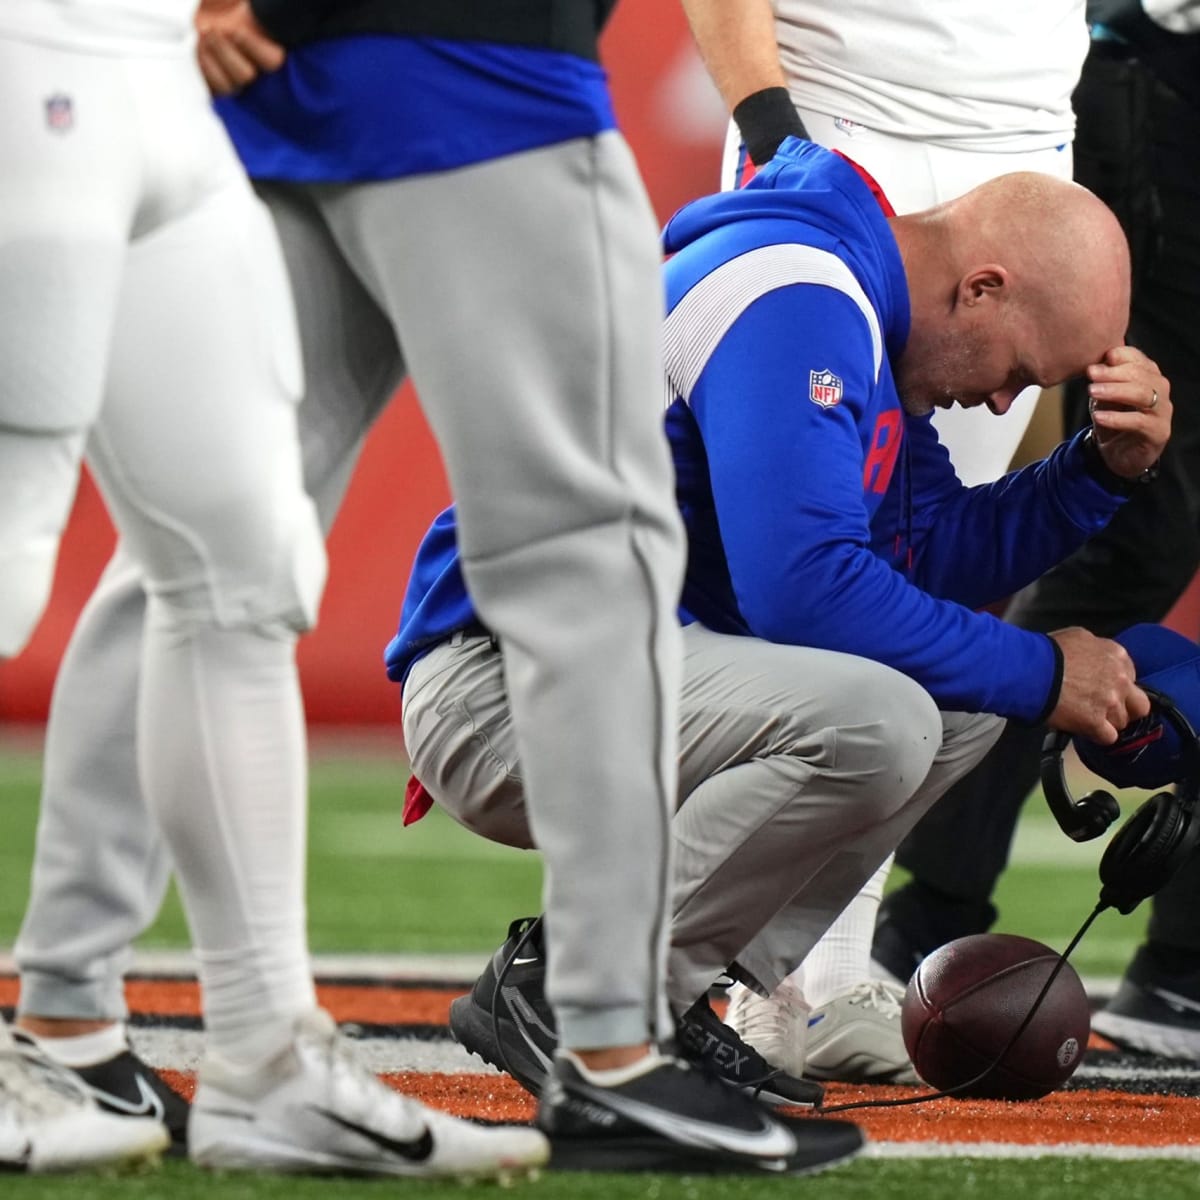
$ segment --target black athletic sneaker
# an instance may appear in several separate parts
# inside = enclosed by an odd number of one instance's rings
[[[456,999],[450,1006],[449,1024],[452,1034],[468,1051],[509,1074],[536,1097],[541,1092],[557,1048],[557,1034],[554,1019],[544,994],[545,958],[541,919],[521,918],[511,922],[506,940],[493,956],[468,995]],[[504,976],[497,1003],[497,982],[510,958],[512,962]]]
[[[885,896],[878,909],[871,953],[873,962],[902,986],[906,986],[923,959],[943,945],[958,938],[989,931],[998,913],[990,902],[964,900],[947,895],[914,879]]]
[[[850,1122],[816,1119],[786,1121],[716,1078],[675,1059],[653,1055],[642,1070],[632,1069],[622,1083],[607,1087],[588,1082],[571,1055],[558,1055],[538,1107],[537,1124],[551,1141],[550,1167],[568,1170],[672,1171],[700,1173],[797,1174],[812,1172],[851,1158],[865,1144],[861,1131]]]
[[[89,1066],[70,1069],[81,1078],[100,1108],[118,1115],[155,1117],[167,1127],[171,1137],[170,1156],[186,1155],[189,1103],[162,1080],[155,1070],[128,1049],[112,1058]]]
[[[1092,1028],[1122,1048],[1179,1060],[1200,1061],[1200,962],[1184,963],[1177,961],[1180,957],[1199,958],[1194,955],[1182,956],[1169,950],[1157,950],[1154,945],[1142,945],[1137,951],[1119,986],[1117,993],[1092,1019]]]
[[[495,953],[469,994],[451,1002],[449,1024],[454,1037],[469,1051],[509,1074],[536,1097],[541,1093],[556,1052],[558,1041],[555,1020],[543,992],[546,964],[541,922],[531,918],[521,918],[511,923],[506,941]],[[769,1103],[784,1106],[815,1106],[824,1098],[822,1085],[776,1070],[715,1015],[704,998],[680,1019],[676,1034],[678,1054]],[[497,1003],[497,981],[510,958],[512,963],[504,976]]]
[[[707,997],[702,997],[679,1020],[676,1033],[677,1048],[681,1057],[704,1068],[772,1106],[815,1106],[821,1103],[825,1091],[820,1084],[773,1067],[730,1026],[721,1021],[712,1010]]]

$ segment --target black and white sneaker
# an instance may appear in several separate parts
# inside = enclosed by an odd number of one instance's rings
[[[556,1025],[544,992],[546,958],[540,920],[523,917],[511,923],[505,943],[497,950],[468,995],[451,1002],[449,1022],[452,1033],[465,1048],[510,1075],[535,1096],[540,1095],[558,1048]],[[771,1104],[790,1107],[819,1105],[824,1095],[820,1085],[776,1069],[717,1018],[704,998],[679,1020],[676,1037],[678,1055]]]
[[[42,1173],[155,1164],[170,1142],[167,1131],[159,1121],[148,1116],[119,1118],[100,1110],[75,1072],[51,1059],[35,1040],[17,1030],[10,1034],[0,1023],[0,1172]]]
[[[170,1155],[176,1156],[186,1155],[189,1103],[166,1083],[153,1068],[128,1049],[114,1057],[88,1066],[70,1068],[83,1082],[93,1098],[102,1110],[121,1116],[154,1118],[166,1126],[171,1138]]]
[[[701,1066],[747,1093],[773,1106],[819,1106],[825,1090],[820,1084],[774,1067],[730,1026],[717,1017],[706,997],[702,997],[678,1021],[676,1037],[678,1053],[686,1060]]]
[[[1092,1019],[1092,1029],[1122,1048],[1184,1061],[1200,1062],[1200,968],[1200,964],[1193,964],[1191,970],[1180,970],[1178,962],[1162,960],[1180,956],[1158,950],[1151,944],[1140,947],[1121,981],[1117,993]]]
[[[450,1006],[449,1023],[452,1034],[464,1048],[501,1070],[506,1071],[535,1096],[541,1093],[557,1047],[556,1024],[544,994],[545,954],[540,918],[521,918],[511,922],[505,943],[496,951],[468,995],[456,999]],[[503,974],[503,982],[498,991],[497,982]]]
[[[354,1046],[341,1037],[328,1014],[318,1009],[295,1021],[293,1042],[273,1058],[252,1068],[221,1061],[211,1052],[199,1068],[196,1095],[190,1114],[189,1153],[193,1162],[208,1169],[392,1176],[434,1179],[494,1178],[505,1181],[529,1175],[548,1160],[549,1146],[544,1134],[527,1126],[484,1126],[429,1108],[393,1090],[365,1065]]]
[[[605,1084],[596,1083],[575,1056],[565,1051],[558,1054],[539,1105],[537,1124],[550,1139],[552,1169],[764,1174],[805,1174],[851,1159],[865,1143],[860,1129],[847,1121],[811,1119],[785,1120],[715,1077],[678,1060],[653,1054],[621,1072],[604,1072]]]

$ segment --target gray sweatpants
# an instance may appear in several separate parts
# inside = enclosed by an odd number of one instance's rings
[[[545,902],[557,951],[553,988],[567,1045],[600,1046],[642,1041],[661,1025],[670,803],[675,791],[679,634],[674,611],[683,565],[683,540],[661,421],[661,285],[655,221],[627,146],[612,132],[451,172],[380,184],[262,188],[279,229],[295,291],[308,379],[301,417],[306,480],[329,527],[366,427],[408,369],[443,453],[457,505],[466,578],[481,617],[504,638],[506,683],[539,840],[550,866]],[[133,720],[145,602],[136,572],[118,560],[106,573],[80,622],[59,678],[51,718],[32,898],[17,948],[24,1011],[50,1016],[119,1017],[125,1013],[120,980],[128,944],[158,910],[167,872],[166,857],[137,785]],[[635,862],[628,887],[614,897],[609,882]]]
[[[684,1011],[734,960],[749,979],[769,992],[795,966],[925,810],[987,752],[1004,725],[994,715],[940,714],[928,694],[909,678],[870,659],[720,634],[693,624],[684,630],[684,678],[681,702],[679,794],[672,826],[675,869],[668,990],[673,1008]],[[516,848],[541,844],[526,812],[524,767],[513,732],[501,652],[487,638],[457,635],[416,662],[404,689],[404,735],[415,772],[435,799],[464,826]],[[641,861],[631,825],[626,856],[607,881],[603,904],[614,904],[638,885]],[[612,959],[613,987],[618,987],[625,959]]]

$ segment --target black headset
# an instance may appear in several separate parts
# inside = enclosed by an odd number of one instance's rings
[[[1107,845],[1098,868],[1101,882],[1100,905],[1128,915],[1143,900],[1157,892],[1196,849],[1200,838],[1200,814],[1195,810],[1200,789],[1200,740],[1187,717],[1166,694],[1144,688],[1158,714],[1172,726],[1179,737],[1183,758],[1175,791],[1161,791],[1144,802]],[[1117,799],[1108,791],[1096,790],[1076,800],[1069,794],[1062,757],[1071,735],[1054,731],[1048,733],[1042,748],[1040,776],[1047,802],[1062,831],[1079,843],[1102,835],[1121,816]]]

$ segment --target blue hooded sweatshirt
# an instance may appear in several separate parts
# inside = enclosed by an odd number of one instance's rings
[[[1056,699],[1059,660],[1050,638],[1012,627],[976,609],[1029,583],[1104,526],[1122,502],[1089,473],[1079,437],[1055,449],[1048,458],[991,484],[967,489],[957,478],[928,417],[909,417],[901,407],[889,361],[904,350],[910,319],[907,281],[898,248],[877,200],[851,165],[820,147],[791,138],[745,188],[700,199],[677,212],[665,230],[667,429],[690,548],[680,616],[723,633],[846,652],[882,662],[914,678],[947,711],[989,712],[1029,721],[1045,718]],[[474,619],[456,558],[452,509],[440,515],[419,549],[398,632],[386,650],[389,677],[400,681],[421,652]]]

